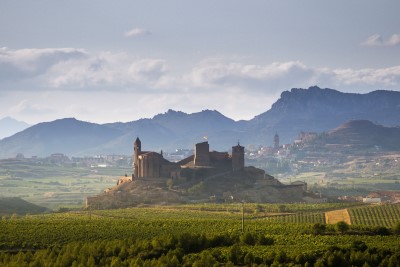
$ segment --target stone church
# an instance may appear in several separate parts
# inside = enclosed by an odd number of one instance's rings
[[[134,151],[133,172],[132,179],[137,178],[176,178],[180,175],[180,171],[185,168],[218,168],[222,166],[226,167],[230,166],[231,171],[242,171],[245,165],[244,160],[244,147],[238,143],[237,145],[232,147],[232,154],[225,152],[210,151],[208,141],[195,144],[194,151],[194,155],[177,162],[170,162],[163,157],[162,151],[159,153],[151,151],[142,151],[141,141],[138,137],[134,143]]]

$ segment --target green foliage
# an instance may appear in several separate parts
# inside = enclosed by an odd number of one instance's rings
[[[347,231],[349,230],[349,226],[346,222],[342,221],[339,222],[335,224],[335,229],[336,231],[342,233],[340,234],[344,234]]]
[[[0,221],[0,266],[44,266],[48,265],[67,266],[231,266],[235,265],[288,266],[380,266],[396,266],[399,258],[400,246],[397,235],[379,235],[388,229],[384,227],[373,227],[351,226],[346,234],[335,234],[331,226],[322,224],[275,222],[253,211],[256,205],[246,204],[246,231],[242,235],[240,205],[220,205],[193,205],[137,208],[114,210],[94,211],[80,212],[58,213],[38,216],[34,215]],[[316,235],[310,234],[310,229],[324,227],[326,232]],[[269,206],[260,204],[266,211]],[[306,214],[305,206],[300,205]],[[288,204],[287,209],[293,208]]]
[[[326,225],[324,224],[319,223],[315,223],[312,228],[314,234],[316,235],[320,235],[325,233],[326,229]]]

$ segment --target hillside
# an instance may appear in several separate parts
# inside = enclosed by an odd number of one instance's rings
[[[74,155],[85,154],[86,150],[108,142],[118,137],[122,134],[120,131],[102,125],[80,121],[73,118],[66,118],[49,122],[39,123],[29,128],[10,137],[0,140],[0,157],[7,157],[14,156],[18,153],[22,153],[26,156],[47,156],[53,153],[63,153],[69,155]]]
[[[326,133],[322,133],[315,138],[306,141],[305,144],[308,147],[320,149],[323,147],[327,148],[331,147],[336,150],[342,148],[346,150],[350,149],[355,153],[364,151],[366,149],[374,149],[390,151],[400,151],[400,127],[387,127],[375,124],[367,120],[351,120]]]
[[[190,114],[178,111],[169,110],[165,113],[156,115],[152,118],[123,123],[122,122],[103,124],[88,123],[74,119],[62,119],[50,122],[40,123],[10,137],[0,140],[0,158],[15,157],[17,153],[22,153],[26,156],[46,156],[50,154],[59,152],[72,156],[80,156],[102,154],[132,154],[132,142],[138,135],[147,144],[150,150],[157,151],[172,151],[178,148],[192,148],[192,144],[199,142],[206,136],[215,146],[211,149],[222,150],[227,150],[239,140],[244,145],[271,145],[274,133],[278,132],[282,143],[291,143],[300,132],[325,132],[349,120],[368,120],[384,126],[400,126],[400,92],[394,91],[376,91],[365,94],[344,93],[331,89],[322,89],[316,86],[305,89],[296,88],[283,92],[278,100],[272,105],[271,109],[247,121],[235,121],[214,110],[206,110]],[[387,147],[392,146],[392,138],[388,138],[383,146]]]
[[[3,215],[7,215],[18,214],[16,215],[34,214],[43,213],[49,211],[47,208],[41,207],[26,201],[20,198],[16,197],[10,197],[4,198],[0,197],[0,216]]]
[[[375,147],[380,148],[386,150],[400,150],[400,127],[386,127],[372,123],[371,121],[365,120],[353,120],[348,122],[341,125],[328,133],[326,139],[326,144],[336,144],[358,146],[368,148]]]

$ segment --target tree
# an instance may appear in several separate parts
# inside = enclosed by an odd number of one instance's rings
[[[240,237],[240,241],[245,244],[250,245],[255,245],[256,241],[256,240],[252,234],[248,232],[244,234]]]
[[[312,228],[314,234],[317,235],[321,235],[325,233],[326,229],[326,225],[324,224],[319,223],[315,223]]]
[[[337,223],[336,223],[335,227],[336,231],[342,233],[340,234],[344,234],[347,230],[348,232],[349,226],[346,222],[342,221],[341,221]]]
[[[237,265],[241,263],[243,258],[243,252],[238,244],[234,244],[231,248],[228,253],[228,260]]]

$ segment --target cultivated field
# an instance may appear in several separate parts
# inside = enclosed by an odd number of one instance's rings
[[[119,167],[110,167],[106,168],[92,167],[71,167],[59,166],[52,164],[47,164],[13,160],[2,160],[0,164],[0,197],[18,197],[41,206],[56,210],[63,207],[74,208],[83,206],[87,196],[98,194],[107,188],[115,185],[118,178],[130,170]]]
[[[398,266],[400,246],[399,240],[400,226],[399,206],[381,206],[382,213],[375,212],[376,216],[389,217],[387,221],[397,222],[389,227],[382,227],[378,220],[371,226],[361,224],[360,217],[354,211],[375,209],[375,207],[348,207],[353,221],[357,223],[344,228],[324,224],[324,212],[346,208],[341,204],[304,205],[298,204],[287,205],[259,204],[198,204],[177,206],[146,206],[126,209],[108,210],[91,210],[20,217],[4,218],[0,222],[0,266],[43,266],[47,265],[72,266],[215,266],[251,265],[255,264],[263,266],[366,266],[365,262],[370,266]],[[242,217],[244,213],[244,224],[242,233]]]

